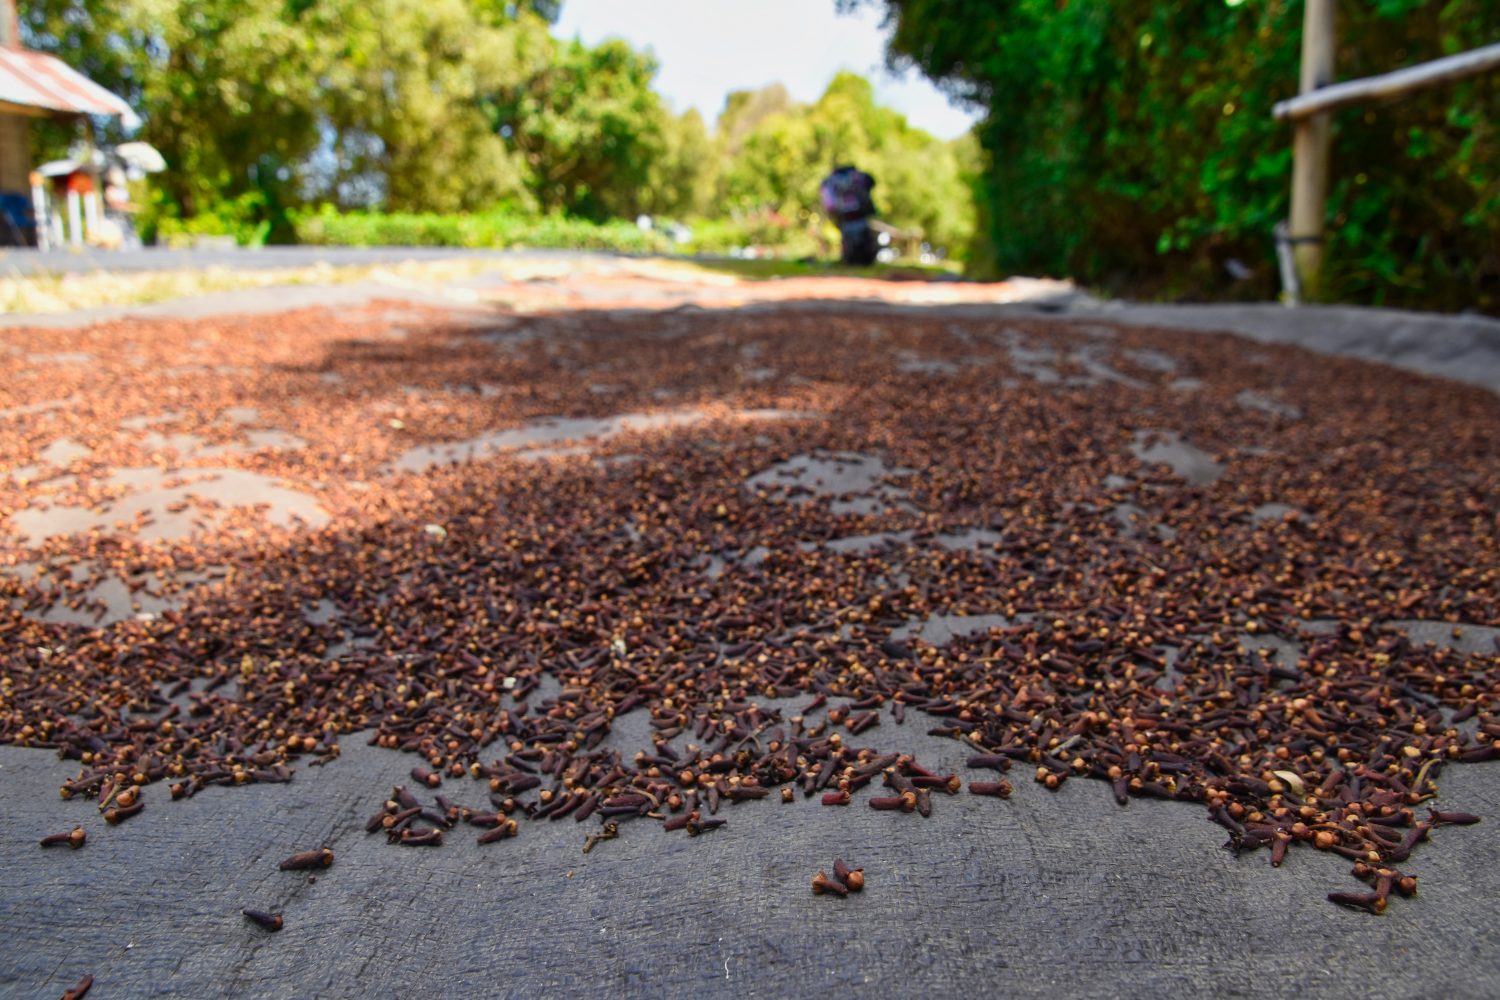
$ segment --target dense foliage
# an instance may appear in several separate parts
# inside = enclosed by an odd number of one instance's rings
[[[1275,290],[1272,225],[1286,215],[1290,177],[1290,128],[1270,118],[1272,104],[1296,93],[1303,6],[1292,0],[840,0],[884,3],[894,27],[892,52],[989,111],[977,132],[991,161],[979,191],[990,255],[999,270],[1071,275],[1109,288],[1207,295],[1269,295]],[[1336,112],[1326,283],[1330,296],[1354,301],[1500,310],[1500,76],[1490,75],[1386,103]],[[1500,0],[1375,0],[1339,4],[1337,74],[1344,79],[1372,75],[1500,39]],[[1252,269],[1252,278],[1236,284],[1226,265],[1234,259]]]
[[[546,22],[528,7],[477,0],[287,0],[283,3],[246,4],[233,0],[34,0],[21,4],[24,36],[36,48],[57,52],[92,78],[126,98],[145,120],[140,137],[160,148],[171,168],[154,180],[163,215],[190,217],[219,211],[221,203],[254,201],[262,215],[282,226],[286,208],[312,199],[452,211],[528,197],[523,165],[492,126],[484,101],[489,95],[547,62],[550,44]]]
[[[676,212],[696,208],[691,173],[695,165],[684,158],[701,158],[708,148],[702,120],[694,113],[678,118],[671,115],[650,85],[658,67],[653,59],[614,39],[592,49],[575,41],[555,44],[550,60],[494,93],[493,113],[497,127],[524,159],[531,181],[530,190],[542,208],[594,219],[628,217],[642,211]]]
[[[953,149],[875,104],[869,83],[845,73],[812,105],[794,104],[780,88],[732,96],[715,136],[695,112],[675,114],[654,89],[655,59],[616,40],[593,46],[554,38],[548,30],[557,2],[507,3],[494,0],[289,0],[259,5],[230,0],[22,0],[23,33],[30,46],[55,53],[129,101],[145,118],[140,137],[162,150],[170,169],[153,180],[146,229],[169,237],[227,233],[243,240],[386,236],[507,246],[515,232],[530,232],[547,245],[564,233],[591,240],[596,230],[557,222],[564,217],[606,223],[643,213],[683,220],[717,215],[705,244],[739,237],[801,254],[818,248],[817,182],[836,161],[854,160],[880,177],[880,202],[889,221],[956,248],[968,241],[973,217]],[[65,128],[38,129],[42,155],[61,155],[73,137]],[[352,215],[347,225],[310,215],[306,209],[326,203]],[[454,221],[461,212],[482,216],[469,225]],[[371,210],[400,217],[384,226]]]
[[[313,245],[358,246],[439,246],[473,248],[508,248],[512,247],[585,249],[637,253],[663,253],[673,249],[670,239],[658,231],[641,229],[633,222],[619,221],[600,223],[558,215],[534,216],[502,211],[456,214],[380,212],[337,212],[327,205],[320,211],[294,212],[293,221],[298,242]]]
[[[898,225],[919,228],[936,244],[957,247],[967,243],[973,231],[972,206],[961,173],[955,144],[942,142],[908,124],[904,117],[875,103],[871,86],[865,79],[847,72],[838,74],[818,101],[806,106],[790,103],[783,89],[775,86],[759,92],[732,95],[718,128],[725,166],[718,183],[721,203],[742,210],[770,208],[784,217],[807,217],[818,211],[818,185],[834,165],[846,162],[857,164],[876,178],[875,200],[883,214]]]
[[[750,246],[773,251],[777,256],[795,258],[814,255],[828,257],[836,254],[837,230],[782,224],[773,213],[751,212],[736,218],[696,219],[690,228],[673,234],[660,228],[642,229],[634,221],[614,220],[599,222],[559,214],[537,215],[504,210],[454,214],[365,211],[338,212],[326,204],[318,210],[294,211],[293,222],[297,243],[313,245],[362,246],[439,246],[473,248],[535,248],[586,249],[638,254],[675,253],[725,255]]]

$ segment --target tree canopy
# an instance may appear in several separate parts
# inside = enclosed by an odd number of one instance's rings
[[[713,136],[697,113],[677,114],[654,88],[656,59],[616,39],[591,46],[549,34],[557,3],[503,3],[496,0],[287,0],[267,5],[229,0],[26,0],[21,7],[27,43],[59,55],[130,102],[145,120],[139,137],[161,149],[170,168],[154,180],[158,212],[186,218],[203,213],[250,212],[285,237],[287,209],[318,203],[408,213],[474,212],[499,206],[601,221],[649,213],[681,218],[713,214],[778,215],[806,228],[815,224],[818,182],[836,162],[853,161],[879,178],[878,202],[893,225],[924,231],[933,241],[958,250],[973,232],[971,202],[954,146],[912,127],[898,113],[877,105],[869,82],[844,72],[811,104],[797,103],[780,84],[730,96]],[[60,154],[69,136],[43,133],[44,153]]]
[[[654,60],[616,39],[591,48],[574,41],[553,45],[551,59],[496,91],[492,100],[495,123],[525,159],[533,192],[543,208],[594,219],[625,216],[665,200],[664,211],[677,208],[671,197],[641,196],[653,180],[658,183],[680,181],[668,166],[665,174],[654,170],[673,151],[680,157],[689,123],[675,121],[650,85],[658,69]]]
[[[391,0],[290,0],[282,4],[245,4],[230,0],[34,0],[21,6],[25,33],[33,46],[56,52],[132,103],[144,119],[141,137],[161,149],[171,168],[156,180],[174,210],[190,215],[210,204],[255,192],[278,204],[325,196],[344,203],[455,210],[526,196],[526,178],[511,149],[490,125],[484,103],[495,92],[525,77],[550,57],[546,22],[527,5],[441,0],[412,4]]]

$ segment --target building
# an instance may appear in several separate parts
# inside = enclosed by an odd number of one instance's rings
[[[53,56],[24,49],[21,45],[15,0],[0,0],[0,244],[17,242],[17,233],[30,225],[34,240],[34,214],[40,188],[34,183],[29,137],[30,122],[37,118],[80,120],[92,115],[120,116],[128,126],[139,122],[131,109],[122,99],[72,69]]]

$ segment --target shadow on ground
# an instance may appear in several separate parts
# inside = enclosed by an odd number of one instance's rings
[[[1034,317],[833,307],[454,315],[383,304],[356,310],[33,333],[16,361],[18,403],[6,413],[4,505],[17,565],[5,577],[7,678],[43,678],[80,696],[72,720],[162,720],[164,688],[184,681],[222,725],[225,703],[341,748],[324,767],[298,757],[291,783],[217,787],[171,802],[164,781],[146,786],[142,814],[110,828],[88,801],[56,794],[81,766],[42,749],[0,748],[7,821],[0,833],[5,996],[59,992],[90,972],[103,996],[346,996],[422,992],[522,996],[601,991],[632,996],[975,993],[1012,996],[1360,995],[1373,981],[1398,996],[1481,996],[1499,989],[1500,855],[1486,827],[1444,828],[1414,857],[1422,893],[1378,918],[1329,906],[1325,892],[1353,887],[1346,861],[1300,848],[1277,870],[1262,851],[1234,857],[1199,805],[1139,800],[1117,807],[1105,783],[1075,779],[1048,793],[1019,766],[1012,799],[937,796],[930,819],[796,797],[723,806],[724,827],[694,839],[638,818],[586,855],[580,848],[599,821],[522,822],[518,838],[482,846],[460,825],[439,848],[392,846],[363,827],[420,757],[367,745],[399,712],[306,689],[333,664],[396,700],[415,677],[437,690],[462,653],[490,656],[499,674],[547,683],[528,698],[537,713],[557,707],[561,687],[590,655],[619,655],[644,674],[672,665],[650,649],[653,632],[718,665],[733,647],[776,639],[879,667],[888,640],[955,654],[1058,609],[1006,593],[1016,567],[1073,588],[1169,554],[1178,573],[1219,558],[1262,569],[1308,530],[1327,559],[1301,576],[1308,615],[1273,630],[1293,661],[1312,617],[1371,623],[1449,618],[1441,588],[1397,607],[1403,575],[1353,580],[1343,567],[1372,538],[1414,558],[1438,545],[1414,530],[1452,522],[1464,483],[1483,506],[1495,498],[1481,465],[1500,406],[1488,393],[1274,344]],[[913,710],[900,726],[886,705],[864,743],[969,778],[967,745],[926,733],[935,721]],[[1498,797],[1489,767],[1454,767],[1442,776],[1442,804],[1493,817]],[[867,869],[868,889],[847,901],[811,895],[808,880],[839,855]],[[1372,461],[1424,501],[1416,511],[1364,505]],[[618,718],[604,750],[653,752],[645,705]],[[337,861],[315,878],[275,868],[288,853],[328,844]],[[636,601],[652,622],[582,621],[581,604]],[[1208,676],[1196,652],[1160,679],[1163,695]],[[90,836],[82,851],[38,849],[36,839],[79,823]],[[440,791],[461,804],[488,807],[484,783],[452,777]],[[286,928],[271,936],[243,920],[242,906],[284,912]],[[1236,621],[1220,655],[1239,661],[1262,645]],[[957,397],[979,400],[985,424],[938,418]],[[1494,594],[1479,587],[1473,626],[1495,625]],[[1471,627],[1467,655],[1482,656],[1490,631]],[[1383,432],[1379,439],[1343,418],[1356,409]],[[788,718],[809,696],[776,690]],[[806,606],[785,597],[817,583],[822,597]],[[93,681],[67,677],[74,662],[102,671]],[[1046,543],[1064,571],[1027,551]]]

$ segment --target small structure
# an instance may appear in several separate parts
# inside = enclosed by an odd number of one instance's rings
[[[84,77],[53,56],[21,48],[15,0],[0,0],[0,244],[46,244],[48,226],[40,217],[45,214],[45,193],[33,175],[29,141],[29,122],[35,118],[83,120],[92,115],[120,116],[128,127],[140,122],[124,100]],[[80,182],[69,187],[86,197],[85,186],[95,193],[100,187],[97,176],[91,176],[87,185]],[[74,244],[83,240],[82,212],[68,234]],[[92,155],[84,162],[92,164]]]
[[[916,260],[923,254],[924,232],[919,228],[901,228],[876,219],[870,222],[871,227],[875,232],[882,251],[888,248],[898,257]]]
[[[36,242],[39,246],[57,246],[69,241],[74,246],[81,245],[85,231],[93,238],[99,230],[101,217],[98,193],[95,181],[100,175],[102,157],[85,154],[76,159],[53,161],[42,165],[30,173],[31,198],[38,230]],[[52,209],[57,205],[65,205],[65,215]]]

